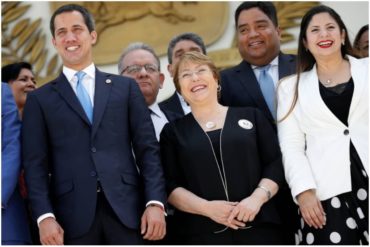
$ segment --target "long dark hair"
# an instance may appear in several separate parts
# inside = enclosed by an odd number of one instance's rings
[[[304,43],[307,39],[306,34],[308,26],[315,15],[322,13],[328,13],[335,21],[338,25],[341,31],[341,33],[345,32],[344,43],[341,47],[341,52],[343,59],[348,55],[353,55],[353,50],[349,38],[347,29],[343,21],[339,15],[331,8],[327,6],[323,5],[319,5],[312,8],[306,13],[302,19],[301,23],[299,36],[298,41],[298,47],[296,69],[297,77],[294,96],[292,104],[288,112],[279,122],[283,121],[293,110],[297,102],[298,98],[298,86],[301,74],[302,73],[311,70],[316,62],[315,58],[313,56],[309,50],[305,47]]]

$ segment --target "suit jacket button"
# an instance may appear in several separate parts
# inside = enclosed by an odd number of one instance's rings
[[[348,135],[349,134],[349,130],[347,129],[346,130],[345,129],[343,133],[345,134],[343,135]]]
[[[95,153],[97,151],[95,147],[92,147],[91,150],[91,152]]]
[[[90,174],[93,178],[94,177],[98,174],[94,171],[91,171]]]

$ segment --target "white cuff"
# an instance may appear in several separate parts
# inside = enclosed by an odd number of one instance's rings
[[[54,214],[52,213],[46,213],[38,217],[37,222],[38,227],[40,223],[40,222],[45,219],[51,217],[55,219],[56,218]]]
[[[161,201],[152,200],[150,201],[146,204],[146,208],[147,207],[151,205],[157,205],[161,207],[163,211],[165,216],[167,216],[167,214],[164,206],[163,203],[159,202]]]

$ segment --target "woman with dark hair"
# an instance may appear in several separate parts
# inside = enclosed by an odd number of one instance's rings
[[[273,197],[277,192],[284,179],[281,155],[276,134],[269,122],[258,109],[247,107],[226,107],[218,104],[217,95],[220,89],[219,82],[219,76],[216,66],[207,56],[197,52],[188,52],[183,55],[175,69],[174,80],[176,88],[182,95],[191,108],[191,112],[182,118],[167,124],[162,131],[160,137],[162,160],[165,173],[167,190],[169,195],[168,202],[176,208],[173,218],[177,244],[284,244],[281,233],[281,222],[276,207],[276,202]]]
[[[25,62],[18,62],[20,63],[15,63],[3,66],[1,73],[2,77],[2,81],[8,83],[12,91],[17,107],[19,111],[20,118],[22,117],[23,109],[26,101],[27,93],[34,90],[36,87],[36,81],[34,75],[32,71],[32,67],[29,63]]]
[[[8,84],[12,94],[18,110],[18,114],[19,120],[22,120],[23,110],[26,100],[28,93],[32,91],[36,88],[36,81],[33,73],[31,64],[24,62],[19,62],[17,63],[9,64],[2,67],[1,73],[2,81]],[[17,188],[25,201],[27,208],[29,208],[29,204],[28,200],[27,191],[24,179],[24,173],[22,165],[18,177],[16,177],[18,181],[13,181],[19,183],[19,187]],[[32,240],[33,244],[39,244],[38,233],[38,228],[36,224],[32,221],[30,210],[28,210],[28,214]]]
[[[297,74],[281,82],[278,91],[278,131],[286,177],[294,199],[299,206],[301,219],[301,225],[298,233],[300,244],[368,244],[368,110],[368,59],[357,59],[351,56],[352,52],[347,30],[339,15],[332,9],[326,6],[317,6],[308,11],[302,20],[299,38],[297,66]]]
[[[369,26],[368,24],[364,26],[358,31],[358,32],[354,40],[354,50],[356,54],[359,58],[368,57],[369,49]]]

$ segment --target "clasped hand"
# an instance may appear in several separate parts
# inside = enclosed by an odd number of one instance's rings
[[[263,203],[256,198],[249,197],[239,202],[217,201],[209,201],[208,209],[208,216],[214,221],[236,230],[242,227],[244,227],[247,225],[244,223],[253,221]]]

